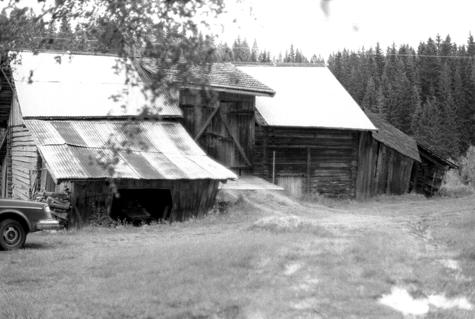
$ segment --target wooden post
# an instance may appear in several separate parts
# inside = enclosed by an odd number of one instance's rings
[[[273,154],[272,169],[272,183],[275,184],[275,162],[276,152],[274,149]]]
[[[308,194],[312,193],[311,192],[311,150],[308,146],[307,149],[307,161],[306,166],[307,164],[306,171],[306,189]]]
[[[262,147],[262,160],[263,176],[267,179],[269,174],[268,170],[268,166],[267,147],[267,131],[263,126],[262,131],[262,136],[263,140]]]
[[[432,177],[432,181],[430,190],[430,194],[431,196],[434,195],[435,191],[434,190],[435,186],[435,182],[436,174],[437,171],[435,170]]]

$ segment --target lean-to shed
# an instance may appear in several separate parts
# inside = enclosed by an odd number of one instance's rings
[[[426,143],[418,140],[417,145],[421,159],[421,161],[415,164],[411,179],[412,185],[416,192],[431,196],[438,192],[442,184],[444,176],[449,169],[458,169],[458,165],[448,159],[444,156],[440,154],[432,148]]]
[[[348,198],[355,197],[357,193],[357,179],[359,164],[359,146],[361,134],[369,133],[377,129],[344,88],[326,67],[255,66],[241,66],[239,69],[276,90],[275,97],[256,97],[256,139],[254,153],[254,173],[285,188],[293,194],[299,196],[305,194],[322,194],[326,196]]]
[[[207,68],[197,68],[192,70],[192,75],[182,87],[179,100],[180,110],[183,114],[182,123],[189,133],[209,155],[227,167],[240,174],[253,172],[253,153],[255,141],[255,104],[256,96],[273,96],[275,92],[269,87],[229,63],[216,63]],[[144,70],[145,79],[156,73],[157,69],[150,60],[143,59],[141,64]]]
[[[66,188],[70,189],[74,215],[78,222],[87,220],[92,208],[107,210],[110,214],[120,217],[122,211],[133,207],[147,210],[155,218],[183,219],[191,215],[203,214],[212,207],[220,181],[237,178],[235,174],[207,156],[176,119],[182,118],[183,113],[177,104],[165,103],[163,99],[154,100],[155,106],[161,107],[164,120],[151,119],[124,121],[136,116],[140,108],[151,103],[142,93],[140,80],[137,85],[125,84],[125,70],[120,68],[117,57],[110,56],[52,53],[40,53],[36,55],[25,51],[21,55],[21,64],[12,65],[13,76],[10,80],[14,90],[10,104],[5,136],[0,153],[2,194],[6,197],[30,199],[38,191],[59,191]],[[113,159],[118,161],[113,175],[96,160],[98,153],[103,162]],[[121,198],[115,198],[108,184],[112,176]],[[135,139],[126,133],[133,131]]]
[[[415,164],[421,161],[416,141],[414,139],[393,126],[376,114],[366,111],[366,114],[379,131],[361,133],[359,145],[358,175],[356,187],[357,191],[356,198],[363,198],[383,194],[402,194],[410,191],[410,186],[411,176]]]

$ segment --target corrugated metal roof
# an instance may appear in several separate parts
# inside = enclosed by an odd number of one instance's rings
[[[421,160],[416,141],[411,137],[398,129],[386,121],[376,114],[369,111],[365,111],[367,115],[373,123],[379,130],[372,133],[373,138],[378,141],[393,149],[406,156],[420,162]]]
[[[184,85],[185,87],[192,86],[200,86],[204,84],[212,88],[217,91],[222,90],[229,90],[247,94],[271,96],[275,94],[274,90],[251,76],[240,70],[237,67],[230,63],[215,63],[205,67],[195,67],[191,69],[190,79],[188,79]],[[158,68],[154,64],[152,60],[143,57],[140,64],[146,72],[140,73],[149,80],[150,78],[147,74],[157,72]],[[167,70],[171,77],[176,77],[176,71],[172,70]],[[176,78],[176,81],[185,82],[183,79]]]
[[[12,64],[13,76],[23,117],[50,117],[54,118],[77,117],[130,116],[137,115],[144,106],[160,108],[159,114],[170,117],[181,117],[183,114],[177,103],[169,104],[164,98],[160,97],[152,104],[150,99],[145,97],[142,91],[142,86],[137,72],[133,72],[132,76],[139,79],[139,85],[126,84],[126,72],[119,58],[112,56],[84,55],[49,53],[40,53],[36,55],[30,52],[23,52],[19,54],[19,63]],[[121,94],[120,100],[115,100],[110,97]],[[121,107],[127,105],[126,111]],[[60,59],[61,63],[56,62]]]
[[[275,97],[256,97],[256,107],[265,122],[271,126],[314,127],[361,130],[372,130],[376,129],[358,105],[333,75],[327,67],[284,67],[262,66],[243,66],[239,69],[273,88],[276,92]]]
[[[61,121],[25,120],[25,124],[30,131],[49,170],[55,180],[100,179],[110,177],[108,173],[96,163],[96,159],[100,151],[107,157],[111,156],[111,150],[104,145],[112,138],[118,146],[124,141],[129,141],[130,147],[122,147],[119,151],[120,161],[116,168],[115,178],[140,179],[150,180],[155,179],[214,179],[218,180],[237,179],[236,175],[220,164],[209,158],[187,133],[181,124],[172,122],[160,122],[144,121],[137,123],[128,124],[118,121]],[[135,132],[133,140],[124,131]],[[123,125],[130,125],[125,131]]]

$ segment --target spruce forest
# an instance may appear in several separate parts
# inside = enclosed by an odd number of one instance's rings
[[[452,42],[449,35],[444,40],[437,36],[419,44],[417,50],[407,45],[388,47],[385,51],[378,45],[374,48],[365,49],[355,52],[344,50],[329,57],[328,66],[342,84],[359,104],[363,108],[379,114],[401,130],[445,155],[455,158],[466,152],[469,146],[475,144],[475,42],[471,34],[465,45],[458,45]]]

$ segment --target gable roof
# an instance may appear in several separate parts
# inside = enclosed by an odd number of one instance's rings
[[[188,82],[183,84],[185,88],[200,88],[204,85],[216,91],[222,91],[254,95],[272,96],[275,94],[274,90],[263,83],[242,71],[232,64],[230,63],[214,63],[206,67],[195,67],[191,69],[191,74],[190,79],[187,79]],[[150,77],[150,75],[157,72],[158,68],[151,59],[142,58],[140,64],[146,72],[144,72],[146,77]],[[176,77],[176,71],[172,70],[167,71],[172,77]],[[183,82],[183,80],[177,77],[175,81]]]
[[[44,117],[53,118],[85,117],[126,116],[138,115],[141,108],[146,105],[161,108],[161,115],[171,117],[182,117],[182,112],[177,104],[168,104],[164,98],[159,97],[152,105],[150,100],[143,95],[140,79],[137,87],[126,83],[126,72],[119,57],[95,55],[58,53],[49,52],[34,54],[30,52],[22,52],[18,55],[20,63],[12,63],[14,83],[23,118],[40,118]],[[116,101],[111,96],[122,94],[120,99]],[[132,76],[139,79],[138,74],[132,70]],[[122,105],[127,105],[127,110],[123,110]]]
[[[272,126],[307,127],[360,130],[372,130],[376,129],[350,95],[326,67],[286,67],[264,66],[240,66],[239,69],[272,87],[276,92],[275,97],[256,97],[256,108],[267,125]]]
[[[416,141],[411,137],[398,129],[382,118],[378,115],[366,110],[365,112],[366,114],[378,129],[377,131],[373,131],[372,135],[374,139],[391,148],[406,156],[419,162],[421,162],[421,160]]]
[[[120,161],[116,168],[116,179],[164,180],[195,179],[211,179],[218,180],[237,179],[236,175],[220,164],[209,158],[187,133],[180,123],[161,121],[143,121],[133,124],[138,133],[136,134],[137,142],[130,141],[129,137],[124,134],[124,121],[62,121],[24,120],[25,124],[31,133],[41,155],[45,162],[50,173],[55,181],[66,180],[97,179],[104,179],[109,177],[107,171],[98,165],[95,159],[99,152],[104,152],[107,156],[111,156],[111,149],[105,145],[112,135],[120,146],[122,141],[132,142],[129,148],[121,147],[118,151]]]

